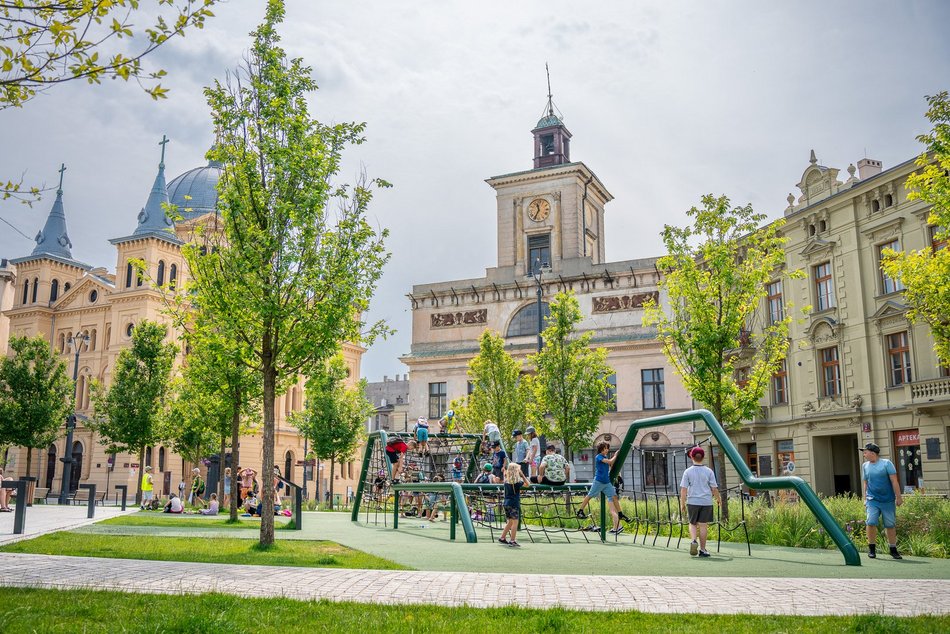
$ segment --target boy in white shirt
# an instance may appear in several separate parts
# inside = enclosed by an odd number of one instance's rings
[[[682,515],[688,515],[691,541],[690,555],[705,558],[711,557],[706,548],[708,523],[714,521],[713,502],[722,505],[714,472],[703,464],[705,453],[703,449],[698,446],[687,451],[694,464],[684,471],[681,482],[680,496],[681,500],[680,504]],[[697,545],[697,532],[699,540]]]

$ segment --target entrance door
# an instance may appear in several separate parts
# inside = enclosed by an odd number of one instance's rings
[[[52,489],[54,476],[55,476],[56,460],[56,446],[51,444],[48,449],[47,456],[47,465],[45,483],[45,488]]]
[[[825,495],[856,495],[860,493],[861,484],[858,475],[859,467],[858,434],[843,434],[832,436],[813,437],[814,448],[813,465],[815,490]]]
[[[78,491],[78,487],[81,474],[83,459],[83,446],[81,442],[75,441],[73,447],[73,451],[72,456],[73,460],[70,481],[70,492]]]

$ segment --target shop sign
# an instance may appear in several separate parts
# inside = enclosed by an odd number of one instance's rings
[[[794,440],[782,440],[777,442],[777,452],[790,452],[794,451]]]
[[[920,436],[918,430],[907,430],[905,431],[900,431],[895,433],[896,441],[896,446],[918,446],[920,443]]]

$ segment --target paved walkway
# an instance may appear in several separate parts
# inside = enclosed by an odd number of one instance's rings
[[[273,596],[307,600],[320,599],[387,604],[424,604],[483,607],[516,604],[542,608],[561,606],[573,609],[610,610],[635,610],[658,613],[741,613],[803,615],[842,615],[872,613],[899,616],[950,614],[950,580],[855,580],[760,578],[692,578],[471,573],[321,569],[148,561],[0,553],[0,585],[68,589],[96,589],[170,594],[216,592],[258,597]]]
[[[13,535],[15,513],[0,513],[0,545],[11,543],[25,539],[29,539],[43,534],[63,530],[69,530],[91,524],[100,520],[134,512],[139,509],[133,506],[125,512],[120,511],[120,507],[102,506],[96,506],[94,519],[87,519],[87,506],[69,505],[60,506],[55,504],[36,504],[26,509],[24,533],[19,535]]]

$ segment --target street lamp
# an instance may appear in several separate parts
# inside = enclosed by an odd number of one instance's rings
[[[73,449],[73,434],[76,427],[77,416],[75,413],[68,415],[66,423],[67,435],[64,456],[61,460],[64,464],[61,488],[58,505],[66,505],[70,486],[73,459],[72,455]],[[70,337],[69,344],[73,347],[75,355],[73,378],[74,384],[74,403],[78,402],[78,375],[79,357],[82,346],[88,343],[90,339],[88,334],[82,333]]]
[[[540,257],[535,260],[532,275],[536,283],[537,308],[538,318],[537,351],[541,352],[543,345],[543,340],[542,336],[543,324],[542,299],[543,290],[541,282],[543,272],[546,265],[542,262]]]

